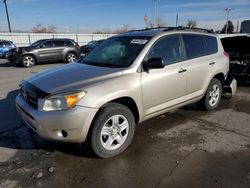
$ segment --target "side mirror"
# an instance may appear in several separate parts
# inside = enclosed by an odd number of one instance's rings
[[[160,69],[165,67],[165,66],[164,62],[162,58],[152,58],[150,59],[145,62],[145,65],[148,70],[151,69]]]
[[[43,45],[39,45],[39,48],[43,48]]]

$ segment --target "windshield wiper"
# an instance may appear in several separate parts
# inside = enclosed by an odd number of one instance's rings
[[[105,63],[91,62],[87,62],[83,60],[81,63],[94,66],[106,67],[113,68],[118,68],[123,66],[111,64]]]

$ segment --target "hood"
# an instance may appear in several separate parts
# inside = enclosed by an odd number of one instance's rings
[[[122,68],[113,68],[93,66],[79,63],[71,63],[66,65],[40,72],[30,77],[26,81],[43,91],[51,94],[56,93],[76,91],[76,90],[83,89],[88,85],[99,81],[103,81],[111,78],[118,77],[122,75]]]
[[[13,52],[19,52],[30,51],[31,49],[31,47],[14,47],[16,48],[12,48],[8,51]]]

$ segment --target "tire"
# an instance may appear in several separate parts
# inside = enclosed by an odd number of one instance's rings
[[[120,104],[116,103],[109,103],[99,111],[93,122],[92,127],[91,136],[90,134],[91,147],[94,152],[98,157],[103,158],[109,158],[117,155],[123,152],[130,144],[132,140],[134,134],[135,126],[135,122],[134,117],[131,111],[126,107]]]
[[[22,62],[21,62],[23,67],[31,67],[35,65],[36,61],[35,57],[31,55],[24,55],[22,58]]]
[[[7,52],[4,54],[4,58],[7,59],[9,52]]]
[[[221,99],[222,93],[222,84],[220,80],[216,78],[213,78],[209,85],[208,89],[207,89],[206,93],[201,102],[202,102],[202,105],[205,111],[206,109],[207,111],[215,109],[219,104]]]
[[[70,52],[70,53],[67,54],[66,58],[66,62],[69,63],[73,62],[77,60],[77,57],[75,53]]]

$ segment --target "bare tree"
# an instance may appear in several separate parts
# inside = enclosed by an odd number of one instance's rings
[[[158,17],[157,16],[156,21],[155,25],[156,23],[155,27],[166,27],[167,25],[167,24],[166,20],[162,17]],[[153,21],[149,20],[146,22],[147,29],[148,28],[153,28],[154,26],[154,25]]]
[[[47,32],[50,33],[56,33],[57,32],[57,28],[53,25],[49,25],[47,28]]]
[[[129,25],[126,24],[121,27],[113,30],[109,29],[101,29],[100,31],[100,29],[92,33],[97,34],[118,34],[126,32],[132,29],[131,28]]]
[[[187,25],[187,27],[191,28],[195,28],[197,26],[197,22],[195,20],[191,19],[189,19],[186,25]]]
[[[42,25],[43,24],[38,24],[38,25],[32,28],[32,32],[35,33],[56,33],[56,29],[57,30],[55,26],[53,25],[48,26],[47,28]]]
[[[234,30],[234,26],[232,21],[230,19],[224,26],[221,32],[222,33],[233,33]],[[227,27],[227,32],[226,30]]]

